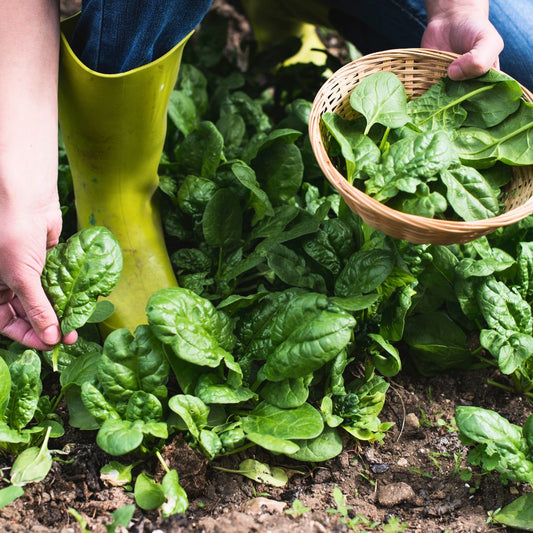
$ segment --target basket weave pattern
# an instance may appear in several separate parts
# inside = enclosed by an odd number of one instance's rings
[[[328,112],[334,112],[345,118],[354,118],[356,114],[349,102],[349,96],[357,84],[366,76],[383,71],[394,72],[405,86],[407,94],[415,97],[419,96],[446,74],[447,67],[457,54],[421,48],[389,50],[364,56],[342,67],[325,82],[315,98],[310,114],[309,127],[310,139],[317,162],[332,185],[339,192],[350,209],[358,214],[369,225],[393,237],[416,243],[449,244],[468,242],[487,234],[502,226],[517,222],[533,212],[533,167],[514,167],[512,179],[504,193],[504,213],[492,218],[468,222],[434,219],[403,213],[378,202],[359,189],[351,185],[335,167],[329,158],[327,150],[331,136],[321,122],[321,116]],[[522,86],[524,100],[533,103],[533,94]]]

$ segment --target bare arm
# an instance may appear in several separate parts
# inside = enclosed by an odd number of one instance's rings
[[[489,20],[489,0],[425,0],[428,17],[428,25],[422,39],[422,46],[463,54],[451,64],[448,70],[449,77],[457,80],[475,77],[484,73],[492,67],[499,67],[498,55],[503,48],[503,40]]]
[[[57,318],[42,288],[40,278],[47,250],[57,244],[62,222],[57,192],[57,89],[59,42],[59,13],[57,0],[26,0],[19,2],[0,0],[0,212],[3,216],[0,231],[0,333],[31,347],[45,349],[60,341],[60,332]],[[75,339],[75,332],[69,340]]]

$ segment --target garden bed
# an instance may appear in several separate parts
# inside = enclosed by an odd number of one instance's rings
[[[382,434],[378,430],[369,441],[354,439],[342,431],[343,452],[324,462],[302,462],[255,446],[209,461],[188,432],[173,432],[159,452],[168,469],[177,471],[190,503],[186,512],[163,517],[160,510],[143,510],[137,505],[126,529],[132,533],[153,532],[293,532],[402,531],[432,533],[501,531],[504,527],[490,521],[491,513],[530,491],[528,485],[516,482],[503,483],[496,471],[488,473],[466,461],[469,450],[459,439],[454,417],[457,406],[475,406],[495,411],[520,427],[532,412],[528,397],[512,391],[487,351],[469,368],[431,368],[432,358],[417,361],[406,342],[398,342],[403,370],[396,374],[383,362],[389,386],[379,420],[392,426]],[[113,458],[134,466],[136,475],[145,470],[160,483],[165,473],[155,455],[133,454],[116,458],[107,454],[96,445],[96,431],[81,431],[69,426],[68,406],[61,400],[56,412],[65,427],[65,434],[48,443],[55,460],[45,480],[24,486],[24,494],[0,510],[0,530],[8,532],[90,532],[125,531],[123,526],[110,525],[117,519],[116,511],[136,503],[131,487],[117,486],[100,472]],[[226,58],[214,67],[219,68],[213,80],[230,78],[232,68],[246,72],[249,94],[265,105],[274,123],[283,117],[285,103],[298,99],[311,101],[325,75],[318,68],[269,71],[258,64],[252,72],[246,70],[254,47],[248,23],[236,6],[219,0],[213,7],[213,48],[205,47],[203,53],[217,55],[215,30],[227,22]],[[289,481],[274,486],[236,473],[243,461],[252,459],[283,470]],[[64,237],[71,236],[76,226],[64,152],[60,152],[62,205],[71,205],[64,219]],[[187,285],[217,302],[226,287],[186,273],[181,271],[180,286]],[[270,270],[254,271],[255,277],[266,276],[261,289],[271,283],[274,290],[289,284],[288,276],[271,257]],[[332,69],[346,61],[350,53],[335,34],[324,34]],[[172,173],[175,166],[173,146],[166,146],[170,158],[161,167],[170,174],[161,182],[168,206],[177,202]],[[361,349],[361,360],[347,366],[343,378],[347,384],[371,368],[368,344]],[[169,248],[175,247],[185,222],[168,217],[165,223]],[[320,208],[318,193],[311,186],[304,193],[298,190],[302,211]],[[61,396],[58,373],[50,372],[43,377],[43,390],[53,399]],[[300,145],[307,171],[325,192],[320,175],[315,173],[308,146]],[[468,320],[463,320],[469,329],[468,348],[480,355],[479,336]],[[0,488],[7,486],[14,455],[0,458],[4,478]],[[170,126],[169,143],[184,139],[175,124]],[[168,391],[177,394],[179,378],[169,377]],[[375,321],[357,329],[362,339],[376,325]],[[63,16],[77,9],[77,3],[63,2]],[[457,305],[448,302],[451,315],[461,323]],[[383,246],[382,238],[366,234],[366,247],[371,241]],[[437,278],[433,270],[424,282],[428,288]],[[261,57],[265,64],[274,64],[279,50],[270,58]],[[267,191],[281,203],[275,185]],[[207,46],[201,37],[190,48]],[[303,241],[294,240],[299,254],[304,248]],[[288,124],[296,125],[297,109]],[[530,226],[524,225],[521,232],[526,236]],[[262,124],[260,115],[249,120]],[[246,111],[257,110],[248,101]],[[309,283],[316,283],[317,277],[309,276]],[[402,254],[407,250],[396,243]],[[184,64],[192,58],[185,55]]]

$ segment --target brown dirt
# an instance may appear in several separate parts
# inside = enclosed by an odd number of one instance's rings
[[[172,468],[176,468],[190,499],[190,507],[186,514],[163,519],[157,511],[143,512],[137,508],[128,530],[133,533],[156,532],[203,532],[210,533],[277,532],[316,533],[358,531],[401,531],[382,526],[396,516],[409,532],[484,532],[502,530],[499,526],[487,522],[488,513],[510,502],[528,488],[518,484],[502,485],[497,475],[480,475],[476,470],[470,482],[462,481],[460,474],[466,467],[466,448],[459,442],[453,422],[455,406],[470,404],[495,410],[520,425],[532,411],[531,405],[520,397],[486,385],[491,371],[481,370],[425,378],[405,370],[392,381],[381,420],[395,422],[382,445],[355,442],[347,439],[342,455],[328,462],[314,465],[297,463],[253,448],[244,455],[219,459],[210,464],[180,437],[168,444],[163,455]],[[108,486],[100,479],[100,468],[110,460],[94,443],[95,433],[71,432],[53,443],[64,452],[43,482],[26,486],[25,495],[0,511],[0,531],[16,533],[76,532],[81,530],[68,508],[77,510],[86,521],[91,532],[106,533],[105,525],[111,522],[110,512],[134,501],[132,495],[122,488]],[[220,471],[219,467],[235,469],[245,457],[252,457],[272,465],[284,467],[290,472],[290,482],[282,489],[256,483],[241,476]],[[349,507],[343,517],[337,508],[332,494],[336,487],[341,490]],[[79,3],[66,1],[62,5],[63,16],[75,10]],[[289,513],[297,499],[306,509],[301,514]],[[7,474],[12,458],[1,458],[0,467]]]
[[[297,463],[253,449],[240,456],[229,456],[210,463],[178,437],[165,448],[163,455],[170,465],[178,470],[181,482],[188,492],[191,505],[186,514],[163,519],[156,511],[146,512],[137,509],[129,528],[132,533],[163,531],[181,533],[198,531],[207,533],[280,532],[313,533],[357,531],[387,531],[371,522],[387,523],[391,516],[397,517],[409,532],[487,532],[502,529],[487,522],[488,513],[508,503],[527,489],[519,484],[502,485],[497,475],[474,475],[468,484],[461,480],[460,472],[467,467],[465,460],[467,449],[459,442],[453,423],[453,414],[455,406],[469,404],[493,409],[520,425],[531,412],[531,406],[519,397],[487,385],[488,370],[426,378],[404,371],[393,380],[381,419],[395,423],[382,444],[360,444],[347,440],[343,454],[328,462],[314,465]],[[99,469],[110,460],[94,443],[94,433],[70,433],[58,441],[59,446],[68,451],[43,482],[27,486],[25,495],[0,512],[0,530],[7,532],[72,532],[81,530],[68,509],[73,508],[83,515],[91,532],[105,533],[105,524],[111,522],[110,512],[134,500],[125,489],[107,486],[100,478]],[[291,475],[288,485],[278,488],[256,483],[239,475],[219,471],[219,467],[235,469],[246,456],[287,469]],[[350,527],[342,521],[333,498],[334,487],[341,489],[349,508],[346,518],[352,522]],[[299,516],[288,514],[297,498],[308,509]],[[0,466],[7,469],[11,461],[3,459]]]

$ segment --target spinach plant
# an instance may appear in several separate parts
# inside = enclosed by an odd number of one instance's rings
[[[61,437],[64,433],[63,421],[54,412],[54,407],[49,397],[42,394],[43,390],[41,374],[41,359],[35,350],[0,350],[0,453],[16,455],[10,474],[10,485],[1,490],[0,504],[6,504],[24,494],[22,487],[28,484],[38,482],[45,478],[52,466],[52,456],[48,448],[49,439]]]
[[[455,418],[459,431],[459,437],[463,443],[473,446],[468,455],[468,461],[473,465],[478,466],[485,472],[497,471],[504,482],[513,481],[528,483],[533,487],[533,415],[529,416],[522,427],[511,423],[505,418],[494,411],[471,406],[461,406],[456,408]],[[532,531],[531,514],[533,498],[530,493],[518,498],[503,508],[491,514],[491,518],[495,521],[505,525],[527,531]]]
[[[118,281],[122,268],[122,254],[118,242],[108,229],[96,226],[82,230],[54,248],[47,254],[46,263],[41,277],[44,290],[49,298],[60,321],[62,333],[65,334],[86,324],[94,313],[99,314],[98,305],[98,297],[109,295]],[[58,344],[52,358],[54,370],[57,370]]]
[[[186,510],[187,502],[176,471],[168,469],[160,456],[164,443],[179,432],[211,460],[256,446],[298,461],[319,462],[337,456],[347,435],[359,440],[383,441],[391,424],[380,420],[391,377],[399,372],[406,356],[426,375],[477,364],[494,364],[516,389],[527,392],[533,387],[533,359],[526,355],[529,345],[533,266],[531,218],[465,246],[426,246],[397,241],[367,226],[349,209],[324,178],[313,155],[307,129],[311,98],[323,80],[321,71],[311,91],[294,78],[295,71],[278,73],[271,92],[260,81],[272,76],[264,61],[279,62],[279,57],[254,61],[251,73],[239,71],[222,56],[218,36],[199,33],[195,47],[186,48],[181,75],[170,102],[168,132],[160,168],[161,203],[167,241],[179,286],[156,292],[147,303],[145,323],[132,332],[118,329],[103,342],[82,324],[110,312],[96,299],[110,290],[118,275],[119,253],[110,236],[102,227],[84,231],[53,253],[43,279],[66,331],[81,327],[79,342],[40,354],[8,347],[0,364],[0,407],[7,451],[40,450],[47,430],[51,439],[59,430],[53,409],[65,399],[71,427],[97,432],[97,443],[112,457],[131,454],[126,468],[115,461],[103,472],[117,484],[133,485],[137,506],[169,515]],[[512,122],[523,106],[520,92],[513,81],[492,71],[486,78],[455,84],[444,78],[420,98],[408,102],[401,84],[391,74],[364,82],[364,97],[352,96],[359,117],[347,122],[336,115],[324,116],[337,160],[344,159],[348,178],[360,186],[367,179],[370,188],[385,200],[414,211],[449,216],[449,204],[462,218],[482,218],[499,209],[499,191],[511,176],[506,161],[511,142],[527,140],[528,130]],[[238,470],[258,481],[284,485],[286,473],[246,458]],[[53,400],[41,396],[38,378],[50,366],[57,371],[61,393]],[[149,459],[156,455],[166,471],[160,483],[149,473]],[[62,163],[60,193],[70,202],[67,165]],[[479,146],[476,130],[491,131],[492,141]],[[0,492],[0,506],[21,491]],[[456,132],[472,130],[472,142]],[[520,436],[517,449],[528,458]],[[389,97],[382,101],[382,87],[387,87]],[[73,209],[64,209],[70,221]]]
[[[167,393],[168,365],[160,344],[148,327],[140,324],[133,334],[124,328],[114,331],[105,340],[102,353],[96,363],[96,374],[92,380],[84,381],[81,386],[80,396],[84,406],[99,426],[97,441],[100,447],[110,454],[116,456],[126,454],[156,439],[166,439],[168,435],[167,425],[164,421],[163,403],[166,399]]]
[[[500,415],[493,411],[471,406],[460,406],[456,408],[455,418],[459,431],[459,438],[466,444],[476,444],[469,453],[468,459],[471,464],[480,465],[484,471],[497,471],[504,480],[516,481],[533,484],[533,476],[532,448],[533,442],[533,417],[529,418],[522,428],[510,422]]]
[[[61,420],[53,412],[53,408],[49,397],[41,395],[43,388],[41,378],[41,360],[36,351],[27,349],[19,353],[15,351],[2,351],[0,359],[0,372],[2,387],[2,392],[0,398],[0,450],[5,453],[18,453],[43,441],[44,435],[54,437],[62,436],[64,430]]]

